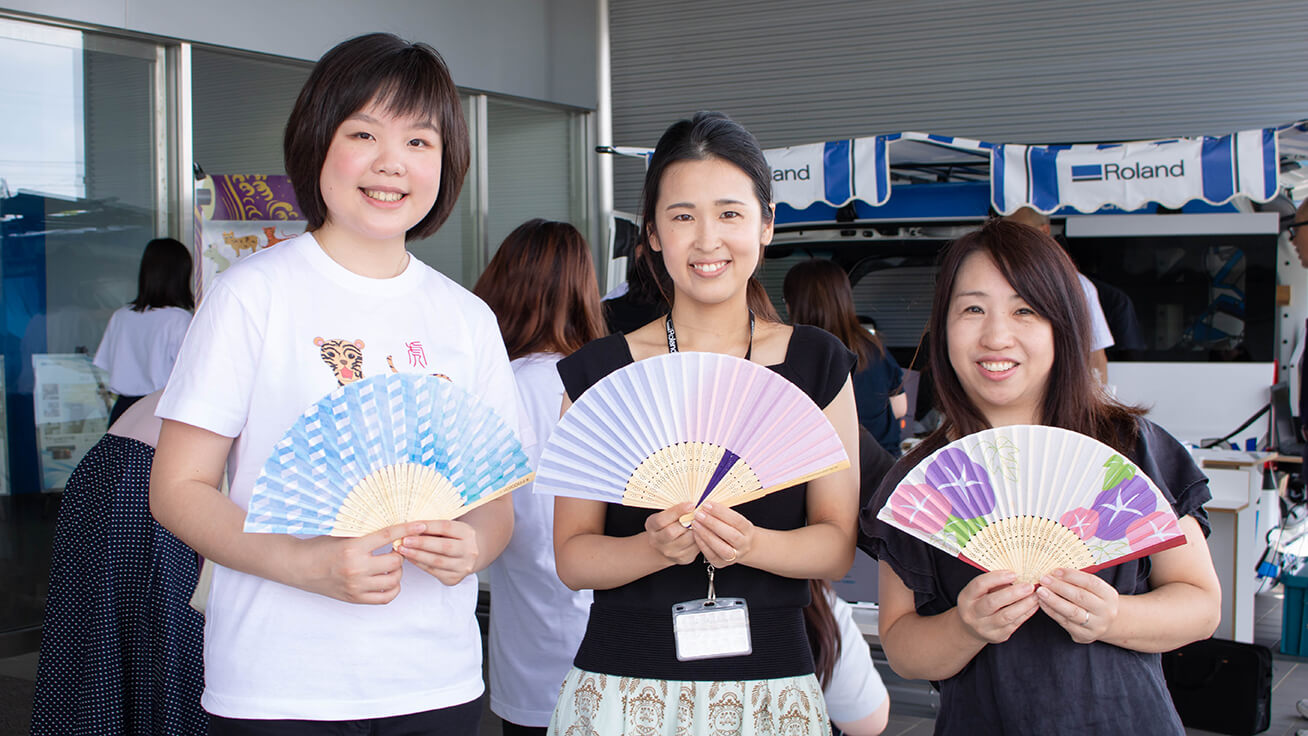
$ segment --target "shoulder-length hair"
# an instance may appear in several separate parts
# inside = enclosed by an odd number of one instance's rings
[[[474,293],[485,301],[496,315],[510,359],[537,352],[572,353],[588,342],[606,334],[600,304],[597,280],[589,247],[580,232],[573,225],[537,218],[523,223],[507,236],[474,287]]]
[[[409,43],[390,33],[372,33],[349,39],[332,48],[317,62],[296,101],[286,125],[283,144],[285,167],[297,197],[297,201],[311,231],[323,226],[327,213],[319,182],[323,164],[335,132],[346,119],[374,102],[397,117],[417,117],[438,127],[441,142],[441,171],[438,196],[429,213],[406,233],[406,241],[428,237],[445,222],[457,201],[470,160],[469,139],[458,91],[440,54],[426,43]]]
[[[827,259],[814,258],[796,264],[788,272],[783,283],[783,297],[793,324],[804,324],[819,327],[834,335],[857,356],[857,371],[864,370],[884,356],[884,349],[879,339],[868,331],[859,323],[853,301],[852,290],[848,276],[840,266]]]
[[[1040,423],[1075,431],[1096,438],[1122,452],[1133,451],[1138,432],[1135,418],[1145,412],[1140,408],[1123,405],[1107,395],[1090,369],[1090,322],[1085,296],[1070,258],[1051,237],[1033,228],[1013,222],[994,220],[956,240],[942,254],[929,324],[928,367],[934,381],[937,405],[945,419],[933,439],[953,439],[988,428],[988,421],[965,392],[948,356],[948,320],[957,278],[964,261],[975,253],[989,257],[1014,290],[1037,314],[1051,323],[1054,355],[1039,418]],[[925,448],[939,442],[923,442]]]
[[[772,221],[772,180],[770,167],[757,141],[749,131],[722,113],[701,111],[689,119],[680,120],[668,128],[661,137],[649,161],[644,180],[641,209],[643,226],[640,238],[639,259],[666,302],[672,304],[674,290],[661,253],[650,247],[649,238],[655,227],[655,217],[663,175],[670,166],[681,161],[720,159],[737,167],[751,180],[764,222]],[[757,317],[774,322],[781,321],[761,281],[752,275],[747,285],[747,303]],[[759,268],[764,260],[760,251]]]
[[[158,238],[148,242],[143,254],[139,269],[137,295],[129,304],[133,311],[142,312],[154,308],[177,307],[194,311],[195,303],[191,285],[193,262],[189,249],[178,240],[171,238]]]

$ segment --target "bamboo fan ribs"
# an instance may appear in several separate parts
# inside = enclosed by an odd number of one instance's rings
[[[799,388],[772,370],[745,360],[713,353],[679,352],[634,362],[601,379],[582,395],[560,420],[542,452],[534,487],[536,492],[663,510],[686,500],[700,505],[707,501],[734,506],[848,467],[849,461],[838,434],[817,405]]]
[[[956,440],[927,457],[905,476],[878,514],[878,518],[983,570],[1013,570],[1020,581],[1034,582],[1057,567],[1093,571],[1185,543],[1185,538],[1170,502],[1146,475],[1115,450],[1087,436],[1055,427],[1019,425],[990,429]]]
[[[453,519],[524,484],[532,479],[528,461],[512,429],[490,408],[447,380],[415,374],[386,374],[344,385],[308,408],[275,445],[255,483],[244,531],[309,535],[362,536],[395,524],[412,521]]]

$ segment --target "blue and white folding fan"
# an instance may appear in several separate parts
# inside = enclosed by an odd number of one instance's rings
[[[309,408],[277,442],[255,483],[244,531],[306,535],[362,536],[395,524],[412,521],[453,519],[530,481],[532,474],[525,455],[512,429],[491,409],[451,382],[430,376],[410,374],[385,374],[341,386]]]
[[[745,360],[715,353],[679,352],[634,362],[598,381],[566,412],[552,432],[539,460],[534,488],[539,493],[603,501],[662,510],[687,500],[701,506],[706,500],[732,507],[848,467],[849,460],[839,436],[824,414],[802,390],[772,370]]]

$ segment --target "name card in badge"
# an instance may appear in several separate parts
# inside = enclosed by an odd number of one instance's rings
[[[718,598],[714,597],[678,603],[672,607],[674,635],[678,660],[683,661],[746,655],[752,653],[747,604],[743,598]]]

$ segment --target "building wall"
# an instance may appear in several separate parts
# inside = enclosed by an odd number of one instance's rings
[[[219,3],[179,2],[168,0],[4,0],[1,9],[249,51],[313,61],[338,41],[365,31],[390,31],[409,39],[429,42],[443,54],[459,87],[590,109],[596,106],[595,64],[596,0],[379,0],[369,3],[316,0],[229,0]]]
[[[1308,118],[1308,4],[1299,0],[1185,0],[1074,2],[938,0],[894,4],[885,0],[721,0],[707,5],[696,0],[610,0],[614,143],[652,147],[666,125],[699,109],[720,109],[742,122],[768,147],[910,130],[1004,142],[1111,141],[1221,133]],[[639,162],[615,162],[615,196],[618,209],[635,207],[642,168]]]

